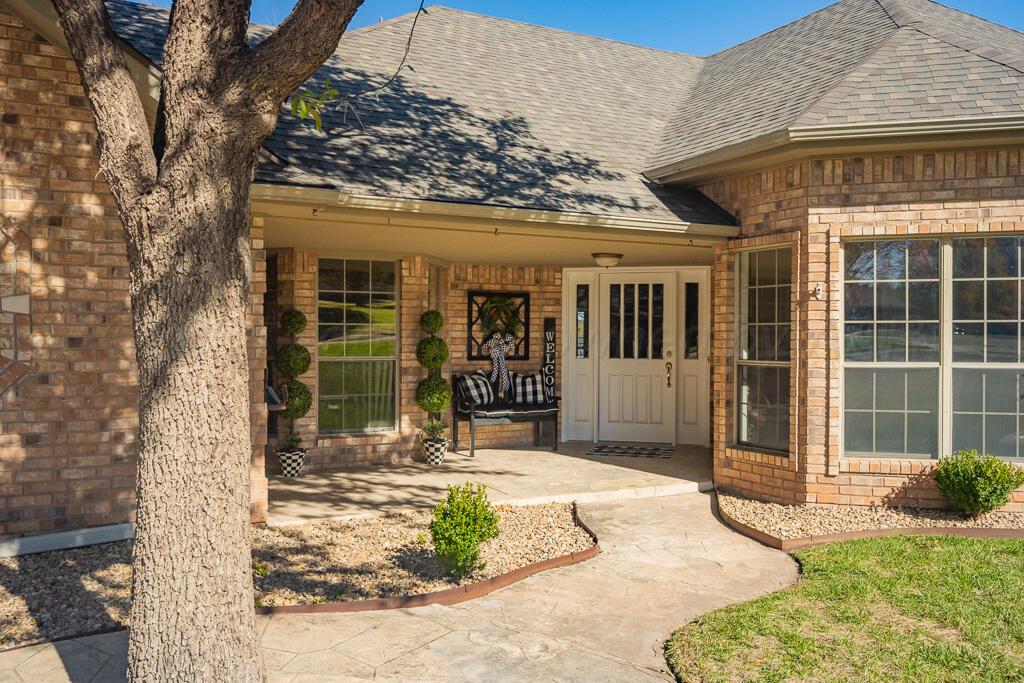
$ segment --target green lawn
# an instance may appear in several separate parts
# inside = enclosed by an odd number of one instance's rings
[[[669,663],[681,681],[860,681],[1024,681],[1024,542],[932,537],[896,537],[838,543],[795,553],[803,568],[803,578],[794,586],[763,598],[713,612],[678,630],[666,646]]]

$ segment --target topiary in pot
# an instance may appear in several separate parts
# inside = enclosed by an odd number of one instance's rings
[[[440,371],[450,354],[446,342],[435,335],[443,329],[443,318],[437,310],[428,310],[422,314],[420,320],[421,326],[427,334],[417,345],[416,352],[417,359],[428,371],[428,376],[417,385],[415,398],[417,405],[428,414],[428,422],[423,429],[426,436],[428,428],[433,432],[437,431],[439,424],[442,434],[444,426],[437,417],[449,406],[452,396],[451,387]],[[443,452],[447,450],[448,440],[427,439],[425,435],[422,441],[427,461],[433,464],[439,464],[443,458]],[[443,443],[443,450],[438,458],[439,443]]]
[[[310,388],[296,378],[309,370],[311,363],[311,353],[297,342],[297,335],[307,328],[307,320],[304,314],[296,309],[288,309],[281,315],[281,330],[291,338],[290,342],[280,347],[275,358],[275,364],[279,373],[285,380],[280,386],[280,393],[284,401],[284,408],[281,412],[282,417],[289,421],[289,429],[277,452],[282,474],[288,477],[294,477],[300,475],[306,451],[302,446],[302,440],[295,429],[295,421],[307,415],[311,409],[313,397]]]
[[[977,517],[1006,505],[1013,491],[1024,485],[1024,470],[992,455],[981,456],[975,449],[964,449],[941,459],[934,471],[934,478],[939,489],[950,504],[968,516]]]

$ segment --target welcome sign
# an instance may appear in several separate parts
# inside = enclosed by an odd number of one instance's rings
[[[546,394],[549,399],[555,394],[556,352],[557,345],[556,334],[556,318],[549,317],[544,319],[543,358],[541,369],[542,378]]]

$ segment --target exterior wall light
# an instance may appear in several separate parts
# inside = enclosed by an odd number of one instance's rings
[[[590,254],[597,264],[597,265],[606,268],[615,267],[623,257],[623,254],[615,253],[609,253],[601,252]]]

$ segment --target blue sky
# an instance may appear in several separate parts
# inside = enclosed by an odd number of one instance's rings
[[[503,0],[442,0],[436,4],[659,48],[705,55],[736,44],[830,4],[830,0],[655,0]],[[945,4],[1024,31],[1024,3],[1020,0],[943,0]],[[363,26],[414,10],[419,0],[366,0],[352,26]],[[277,24],[290,10],[294,2],[289,0],[254,0],[252,17],[255,22]],[[158,0],[156,4],[169,5],[169,0]]]

